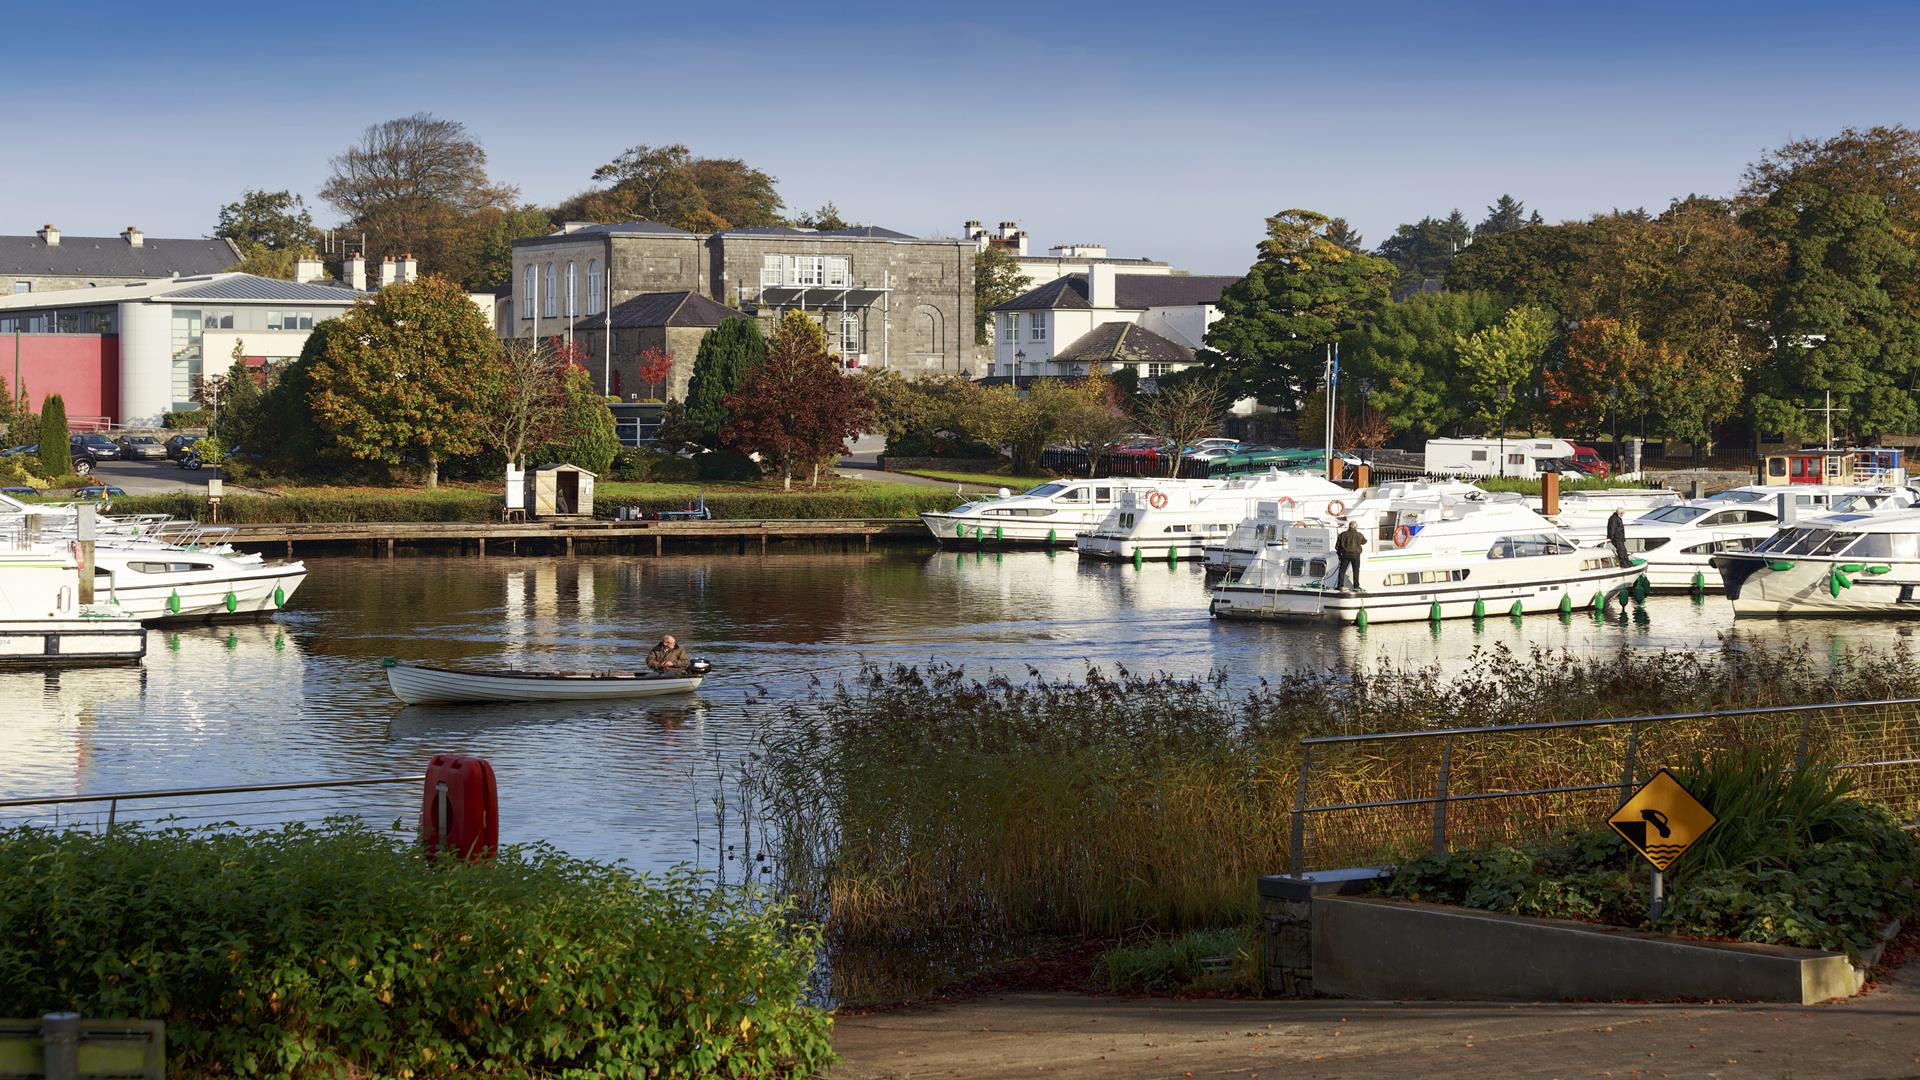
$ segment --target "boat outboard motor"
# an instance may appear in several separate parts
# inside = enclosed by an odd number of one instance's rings
[[[704,676],[712,670],[712,664],[705,658],[695,658],[689,662],[687,670],[691,676]]]

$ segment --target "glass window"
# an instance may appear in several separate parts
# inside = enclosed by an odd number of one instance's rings
[[[783,264],[783,257],[779,255],[764,255],[761,273],[761,288],[776,287],[784,285]]]
[[[1473,450],[1470,452],[1472,461],[1479,461],[1483,462],[1488,460],[1488,452],[1484,450]]]
[[[1107,487],[1096,488],[1095,495],[1095,502],[1106,503],[1112,501],[1112,489]]]
[[[537,283],[537,267],[530,262],[525,268],[524,281],[520,306],[522,319],[530,320],[534,318],[536,309]]]
[[[271,330],[278,330],[282,329],[282,319],[281,312],[270,310],[266,314],[266,329]]]
[[[1030,339],[1034,341],[1045,341],[1047,336],[1046,321],[1044,314],[1036,313],[1030,317]]]
[[[1020,316],[1016,313],[1005,316],[1007,341],[1017,345],[1020,321]]]
[[[601,310],[601,303],[604,290],[599,261],[595,259],[589,261],[587,272],[586,312],[590,315],[599,314]]]
[[[850,279],[850,260],[846,257],[825,257],[825,284],[829,286],[845,287],[849,285]]]
[[[1028,496],[1039,497],[1046,497],[1057,493],[1063,489],[1065,485],[1055,482],[1040,485],[1023,493]]]
[[[12,292],[19,295],[32,292],[32,282],[27,280],[14,280]]]
[[[555,264],[550,262],[545,265],[544,273],[546,294],[543,299],[542,313],[545,317],[552,318],[557,317],[559,313],[558,288],[558,272]]]
[[[1785,548],[1785,554],[1800,555],[1808,554],[1827,540],[1831,534],[1830,530],[1820,529],[1806,529],[1792,542],[1791,546]]]
[[[823,258],[819,256],[797,256],[793,258],[791,285],[799,287],[810,286],[820,286],[823,282]]]
[[[1769,458],[1767,463],[1768,475],[1774,477],[1783,477],[1787,475],[1787,464],[1785,459],[1780,457]]]
[[[861,351],[862,329],[861,316],[848,312],[841,315],[838,348],[842,356],[857,356]]]
[[[1859,534],[1839,532],[1836,531],[1827,536],[1811,554],[1822,556],[1839,555],[1846,551],[1857,539]]]

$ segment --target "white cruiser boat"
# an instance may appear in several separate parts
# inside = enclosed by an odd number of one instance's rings
[[[1611,551],[1579,548],[1557,525],[1530,508],[1519,496],[1457,491],[1438,484],[1387,484],[1370,490],[1347,514],[1369,540],[1361,562],[1359,591],[1338,588],[1339,564],[1334,545],[1344,523],[1330,519],[1288,527],[1281,542],[1264,546],[1243,570],[1231,574],[1213,590],[1212,613],[1221,619],[1322,620],[1357,624],[1544,612],[1601,606],[1631,586],[1641,571],[1637,566],[1620,567]]]
[[[1320,519],[1305,514],[1299,505],[1286,500],[1262,501],[1256,504],[1254,516],[1246,518],[1225,540],[1205,546],[1205,561],[1208,574],[1224,574],[1243,569],[1261,548],[1281,541],[1286,528],[1302,521],[1316,522]],[[1444,492],[1464,497],[1473,494],[1486,494],[1477,486],[1468,482],[1443,480],[1402,483],[1392,487],[1396,497],[1404,497],[1410,492],[1429,494]],[[1363,491],[1352,502],[1367,494]]]
[[[224,554],[175,546],[141,543],[123,547],[101,543],[95,549],[95,595],[97,602],[148,622],[185,622],[264,617],[283,608],[308,574],[302,562],[268,563],[256,556]]]
[[[1799,494],[1778,487],[1737,489],[1741,494],[1728,499],[1726,492],[1707,499],[1684,502],[1652,511],[1626,523],[1626,545],[1629,556],[1643,561],[1650,588],[1655,591],[1718,592],[1721,588],[1720,576],[1712,564],[1713,556],[1750,551],[1779,530],[1778,500],[1783,494],[1791,498]],[[1916,501],[1907,489],[1881,488],[1819,494],[1837,512],[1865,514],[1904,508]],[[1771,492],[1766,499],[1745,497],[1759,491]],[[1604,539],[1598,539],[1591,546],[1604,546]]]
[[[1630,520],[1638,516],[1682,501],[1681,496],[1672,490],[1655,488],[1614,488],[1562,493],[1559,499],[1559,508],[1553,519],[1565,534],[1581,540],[1603,537],[1607,520],[1617,510]]]
[[[1781,529],[1749,552],[1720,554],[1713,561],[1737,615],[1920,615],[1920,509],[1886,509],[1871,513],[1823,515]]]
[[[67,543],[23,545],[0,550],[0,667],[48,668],[139,663],[146,653],[146,632],[139,620],[96,605],[82,605],[79,601],[79,552]]]
[[[1237,476],[1214,488],[1123,493],[1118,505],[1095,528],[1081,535],[1075,546],[1083,557],[1120,560],[1133,559],[1203,559],[1207,544],[1222,544],[1264,500],[1279,504],[1275,512],[1312,517],[1337,516],[1356,499],[1356,494],[1319,476],[1271,472]]]
[[[1134,491],[1145,493],[1203,490],[1221,486],[1223,481],[1160,478],[1118,477],[1094,480],[1060,480],[1041,485],[1018,494],[970,502],[950,511],[922,513],[921,518],[935,538],[943,543],[1071,545],[1079,534],[1092,528],[1108,516],[1124,493]]]

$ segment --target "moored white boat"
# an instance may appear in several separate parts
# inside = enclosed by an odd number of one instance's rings
[[[1815,498],[1837,512],[1875,513],[1912,506],[1913,494],[1905,488],[1863,488],[1801,493],[1779,487],[1738,489],[1731,498],[1727,493],[1659,508],[1625,522],[1628,556],[1641,560],[1652,591],[1714,593],[1722,590],[1721,577],[1711,562],[1716,555],[1748,552],[1779,531],[1780,498],[1790,499],[1789,513],[1800,514],[1800,497]],[[1605,546],[1605,538],[1594,538],[1590,546]]]
[[[1567,492],[1560,495],[1558,511],[1551,517],[1565,535],[1580,541],[1603,536],[1607,520],[1617,510],[1630,520],[1644,514],[1683,501],[1677,492],[1661,488],[1612,488]]]
[[[20,545],[0,551],[0,666],[42,668],[110,665],[139,663],[146,651],[146,631],[139,621],[79,601],[79,564],[75,552],[65,543]]]
[[[1264,546],[1243,570],[1231,574],[1213,590],[1212,611],[1216,618],[1367,623],[1532,613],[1602,606],[1631,586],[1640,573],[1638,566],[1619,566],[1612,552],[1580,548],[1553,523],[1517,498],[1425,484],[1392,484],[1372,489],[1346,514],[1367,536],[1358,590],[1339,589],[1335,543],[1344,521],[1304,522],[1287,527],[1280,541]]]
[[[1808,518],[1780,530],[1748,552],[1716,555],[1713,560],[1736,615],[1920,615],[1920,509],[1893,509],[1864,514],[1832,514]]]
[[[124,547],[101,545],[95,551],[95,591],[97,602],[150,622],[182,622],[264,617],[283,608],[305,580],[307,572],[303,562],[278,563],[177,547],[142,545]]]
[[[1306,517],[1336,516],[1357,498],[1354,493],[1319,476],[1272,472],[1234,477],[1225,484],[1209,489],[1124,493],[1118,505],[1097,526],[1081,535],[1075,546],[1081,556],[1100,559],[1204,559],[1206,545],[1223,543],[1263,500],[1277,503],[1276,513]]]
[[[941,542],[989,545],[1062,545],[1074,543],[1076,536],[1104,520],[1124,492],[1202,490],[1221,486],[1223,481],[1136,477],[1113,477],[1095,480],[1058,480],[1009,496],[976,500],[949,511],[924,513],[919,516],[935,538]]]
[[[486,672],[471,668],[398,662],[390,659],[383,662],[392,692],[407,705],[491,702],[556,702],[616,700],[686,693],[698,688],[710,668],[704,660],[693,660],[687,676],[670,676],[647,672],[539,672],[503,668]]]

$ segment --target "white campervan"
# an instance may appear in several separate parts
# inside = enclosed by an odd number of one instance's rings
[[[1425,469],[1431,475],[1455,474],[1464,476],[1533,478],[1541,475],[1541,462],[1573,458],[1577,451],[1572,443],[1557,438],[1454,438],[1429,440],[1426,445]]]

